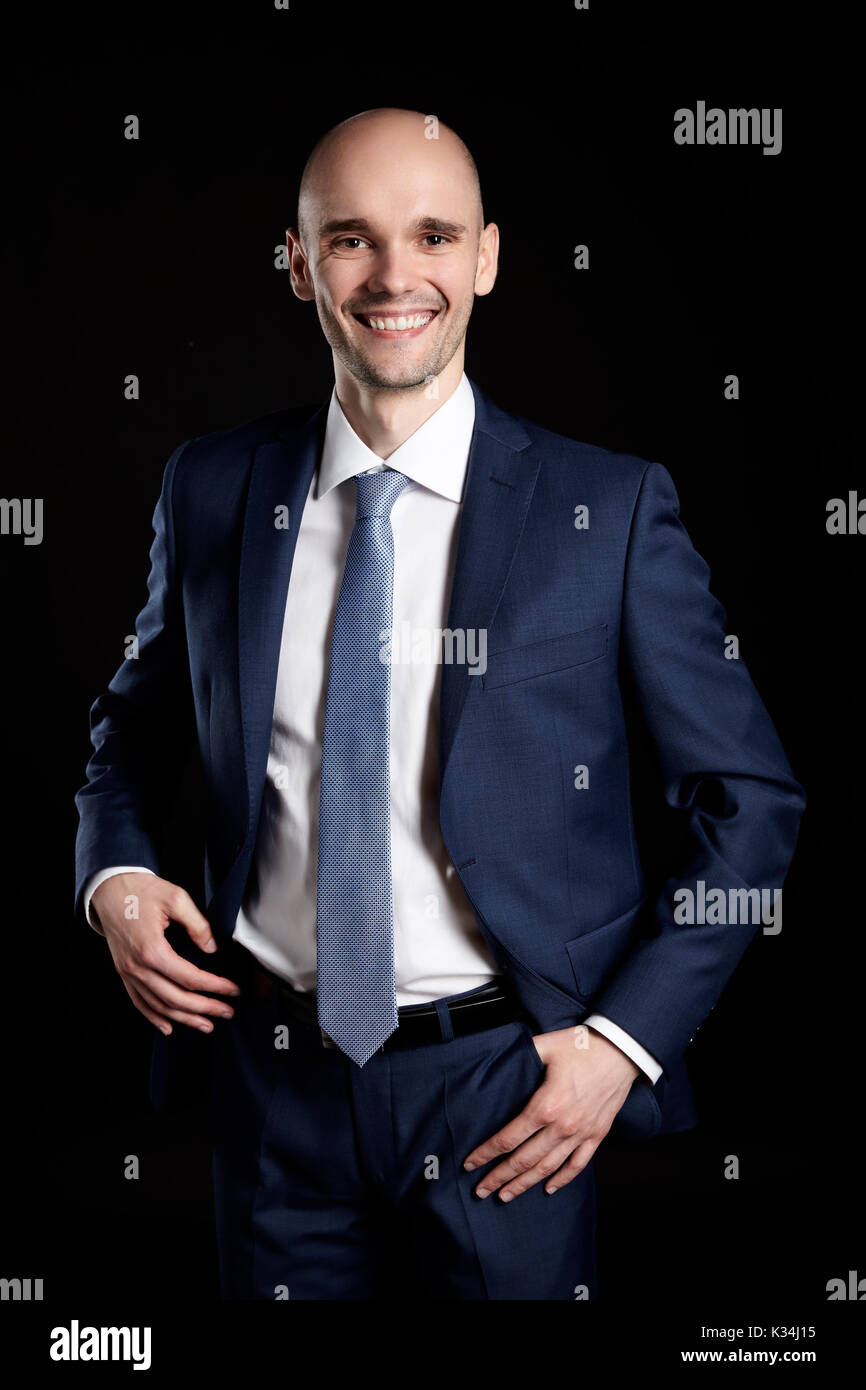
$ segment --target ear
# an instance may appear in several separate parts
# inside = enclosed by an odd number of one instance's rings
[[[307,258],[301,243],[300,233],[297,228],[289,227],[286,231],[286,241],[290,273],[293,292],[300,300],[311,301],[315,297],[309,273]]]

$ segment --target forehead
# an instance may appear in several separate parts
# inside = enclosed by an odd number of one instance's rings
[[[380,226],[414,225],[421,217],[437,217],[465,223],[471,210],[474,190],[466,163],[454,150],[436,141],[426,141],[422,135],[396,141],[385,139],[344,145],[332,151],[316,172],[311,189],[308,210],[318,226],[330,221],[358,217]]]

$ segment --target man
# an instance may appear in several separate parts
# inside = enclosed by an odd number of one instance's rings
[[[289,410],[184,444],[170,457],[155,515],[148,602],[137,620],[138,658],[124,663],[92,710],[94,752],[78,802],[76,911],[101,928],[134,1006],[167,1036],[175,1025],[216,1032],[213,1081],[215,1194],[222,1288],[226,1298],[370,1299],[383,1295],[388,1237],[403,1245],[396,1273],[439,1299],[566,1299],[597,1296],[593,1154],[608,1131],[640,1137],[695,1122],[682,1055],[754,935],[760,918],[683,922],[681,893],[781,888],[805,800],[742,661],[725,660],[725,617],[679,519],[675,488],[662,466],[580,444],[500,411],[464,374],[465,336],[475,297],[494,288],[500,232],[485,221],[475,164],[456,133],[411,110],[362,112],[326,134],[307,160],[288,246],[294,294],[314,302],[334,359],[335,392],[317,411]],[[690,852],[650,902],[632,829],[625,692],[657,747],[667,802],[680,813]],[[207,785],[206,914],[160,873],[159,839],[166,799],[194,742]],[[175,920],[193,943],[181,956],[164,935]],[[156,1039],[155,1079],[173,1044]]]

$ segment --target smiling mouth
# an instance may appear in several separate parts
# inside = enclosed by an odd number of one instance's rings
[[[382,338],[404,338],[414,336],[424,331],[430,322],[438,315],[439,311],[428,309],[400,315],[374,314],[354,314],[353,317],[369,331]]]

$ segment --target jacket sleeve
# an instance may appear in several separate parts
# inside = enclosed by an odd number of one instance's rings
[[[644,473],[634,512],[626,562],[621,633],[622,657],[661,766],[666,801],[686,819],[688,849],[681,865],[674,866],[655,903],[647,930],[593,1003],[595,1010],[624,1028],[670,1071],[713,1006],[760,924],[753,899],[746,912],[740,895],[735,911],[723,910],[720,921],[684,922],[682,889],[696,895],[721,888],[729,905],[733,888],[780,890],[794,851],[806,796],[793,775],[775,729],[742,660],[725,658],[726,614],[709,589],[709,568],[693,547],[679,517],[679,500],[669,473],[653,462]]]
[[[173,452],[165,468],[160,495],[154,513],[147,601],[135,620],[138,654],[125,659],[89,712],[93,753],[86,767],[86,782],[74,796],[79,818],[75,850],[75,918],[84,925],[84,893],[92,875],[110,864],[137,864],[159,873],[158,845],[194,734],[194,713],[181,597],[176,563],[172,497],[176,468],[188,441]]]

